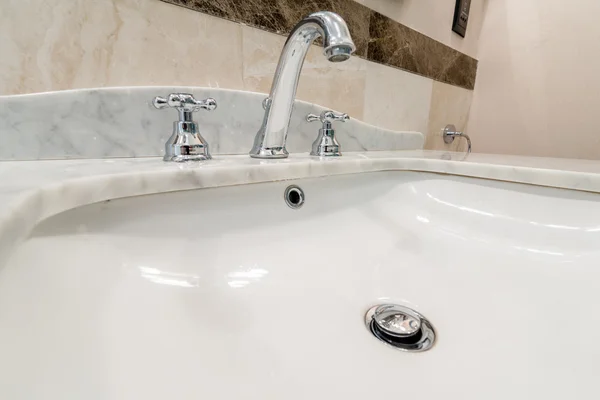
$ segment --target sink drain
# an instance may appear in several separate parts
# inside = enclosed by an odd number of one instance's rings
[[[305,200],[305,196],[303,190],[299,187],[295,185],[290,185],[292,186],[287,187],[284,193],[284,198],[288,206],[293,209],[297,209],[303,206]]]
[[[428,350],[432,347],[435,341],[435,330],[429,321],[423,316],[417,312],[407,307],[393,304],[385,304],[371,307],[365,315],[365,323],[367,327],[376,338],[385,343],[397,349],[410,352],[420,352]]]

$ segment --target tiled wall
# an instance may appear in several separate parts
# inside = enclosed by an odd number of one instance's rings
[[[0,15],[0,45],[3,55],[0,59],[0,95],[101,86],[168,85],[207,86],[268,92],[276,65],[285,37],[269,32],[156,0],[33,0],[26,2],[10,0]],[[339,110],[372,124],[395,130],[416,130],[428,134],[427,148],[450,148],[441,143],[440,130],[445,123],[453,123],[462,129],[469,110],[472,91],[357,57],[347,62],[334,64],[327,62],[316,46],[310,50],[303,71],[298,92],[299,98]]]
[[[291,31],[298,21],[310,13],[322,10],[333,11],[342,16],[347,23],[356,46],[356,56],[382,64],[395,67],[443,82],[471,89],[474,85],[477,63],[475,59],[400,23],[368,7],[369,2],[365,0],[365,5],[352,0],[168,0],[161,0],[166,2],[182,6],[203,13],[223,18],[274,33],[286,35]],[[451,9],[447,14],[447,24],[451,22],[453,14]],[[450,4],[448,0],[439,0],[439,4]],[[404,3],[396,8],[404,8]]]

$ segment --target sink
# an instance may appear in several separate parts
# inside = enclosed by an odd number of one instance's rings
[[[262,183],[149,195],[100,202],[63,212],[38,224],[26,240],[20,243],[0,273],[0,399],[355,399],[392,397],[430,399],[537,399],[598,398],[600,345],[595,344],[600,318],[597,312],[600,272],[600,205],[598,194],[422,172],[390,171]],[[380,303],[402,304],[427,316],[439,335],[433,348],[423,353],[403,353],[377,340],[363,324],[366,310]],[[304,206],[292,210],[283,198],[288,186],[297,185],[305,194]]]

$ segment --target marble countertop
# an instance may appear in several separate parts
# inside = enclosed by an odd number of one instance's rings
[[[359,153],[345,153],[342,158],[319,160],[304,154],[293,154],[290,158],[281,160],[257,160],[244,155],[228,156],[217,156],[211,161],[191,163],[164,163],[161,158],[135,158],[88,160],[0,161],[0,267],[12,247],[27,236],[37,223],[51,216],[76,207],[117,198],[193,189],[344,174],[395,170],[400,171],[420,171],[506,181],[600,193],[600,161],[576,160],[477,154],[471,154],[466,159],[464,154],[433,151],[412,150],[408,151],[379,151]]]

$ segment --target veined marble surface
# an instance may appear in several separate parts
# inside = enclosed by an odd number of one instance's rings
[[[412,151],[349,153],[340,158],[320,159],[303,154],[293,154],[289,159],[275,160],[261,160],[243,156],[218,156],[209,161],[185,163],[166,163],[158,158],[0,162],[0,268],[14,246],[28,235],[37,223],[51,216],[76,207],[111,199],[175,191],[293,179],[383,171],[420,171],[473,177],[594,192],[600,193],[600,162],[594,161],[472,154],[465,159],[465,154],[418,150]]]
[[[197,99],[212,97],[218,101],[218,108],[211,112],[201,110],[193,115],[208,143],[212,154],[248,154],[264,114],[262,104],[265,94],[214,88],[184,87],[120,87],[116,88],[88,89],[0,97],[0,160],[20,160],[86,158],[133,157],[161,156],[164,152],[164,143],[171,134],[173,121],[177,121],[177,111],[172,109],[156,110],[151,104],[152,98],[176,92],[192,93]],[[369,125],[355,119],[351,117],[349,122],[335,124],[336,133],[343,152],[356,151],[421,149],[424,143],[424,136],[417,132],[396,132]],[[287,148],[291,152],[307,152],[318,134],[319,124],[305,122],[305,116],[309,113],[319,113],[326,109],[320,106],[296,100],[289,131]]]

